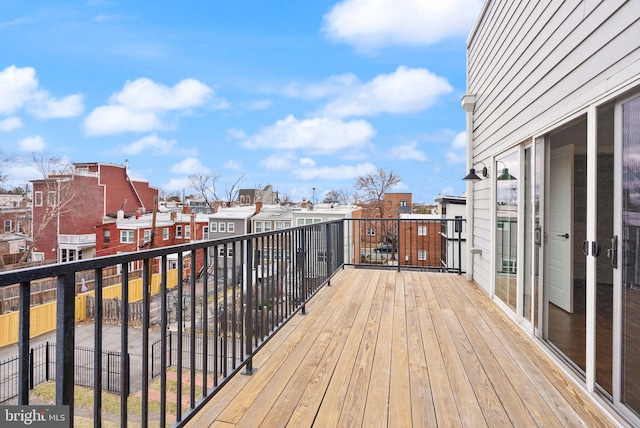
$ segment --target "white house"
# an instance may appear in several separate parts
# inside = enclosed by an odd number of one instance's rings
[[[470,175],[467,187],[468,250],[467,255],[468,279],[475,281],[523,329],[540,340],[540,344],[593,398],[614,415],[640,426],[640,264],[638,259],[640,240],[640,0],[549,0],[544,2],[500,0],[487,0],[467,42],[467,92],[461,103],[467,115],[467,161]]]

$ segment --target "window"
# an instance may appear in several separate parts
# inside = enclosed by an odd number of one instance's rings
[[[303,218],[298,218],[296,221],[297,226],[301,226],[305,224]]]
[[[284,227],[286,228],[290,228],[291,226],[291,221],[285,221],[284,223]]]
[[[225,252],[225,248],[226,247],[222,246],[218,248],[218,253],[219,257],[225,257],[225,255],[229,258],[233,257],[233,247],[227,247],[226,250],[226,255]]]
[[[418,226],[418,236],[426,236],[427,234],[427,227],[423,225],[422,226]]]
[[[255,232],[257,233],[262,232],[262,222],[260,221],[256,221],[255,224]]]
[[[265,232],[270,231],[271,231],[271,222],[267,221],[265,221],[264,224],[264,230]]]
[[[12,221],[10,220],[4,220],[4,232],[11,232]]]
[[[283,222],[281,221],[276,221],[275,224],[275,230],[279,230],[283,229]]]
[[[43,204],[43,195],[42,191],[36,191],[35,194],[35,205],[38,206],[42,206]]]
[[[221,233],[225,233],[226,231],[226,223],[220,222],[218,225],[218,231]]]
[[[407,205],[407,201],[405,200],[401,200],[400,199],[399,204],[402,207],[406,207]]]
[[[374,228],[367,228],[366,231],[366,236],[376,236],[376,229]]]
[[[182,238],[182,227],[181,225],[177,225],[176,228],[176,238]]]
[[[134,241],[134,231],[132,230],[121,230],[120,233],[120,242],[123,243],[133,243]]]
[[[51,206],[55,206],[56,204],[56,193],[53,191],[49,191],[48,194],[48,205]]]
[[[188,226],[185,226],[185,238],[190,239],[191,235],[191,229],[190,225],[186,225]]]
[[[233,223],[228,223],[227,226],[227,232],[230,233],[234,233],[235,229],[235,224]]]
[[[203,239],[209,239],[209,227],[207,226],[203,226]]]
[[[105,244],[109,244],[110,242],[110,229],[103,229],[103,243]]]
[[[418,260],[422,261],[426,261],[427,257],[427,251],[425,250],[418,250]]]
[[[17,221],[17,228],[16,228],[18,233],[24,233],[22,222],[23,221]]]
[[[212,222],[211,224],[210,222],[210,227],[209,231],[212,232],[217,232],[217,224],[216,222]]]
[[[169,228],[163,228],[163,240],[168,240],[169,238]]]
[[[151,230],[144,230],[143,233],[143,241],[146,243],[151,241]]]

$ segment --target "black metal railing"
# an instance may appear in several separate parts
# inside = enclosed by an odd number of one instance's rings
[[[126,426],[131,417],[145,427],[153,420],[154,425],[184,424],[237,372],[253,373],[253,356],[293,314],[305,311],[305,304],[344,264],[344,223],[339,220],[283,230],[146,250],[138,252],[0,273],[0,288],[19,284],[20,294],[17,375],[17,404],[28,405],[33,376],[30,364],[30,329],[31,317],[30,288],[33,281],[52,277],[56,284],[56,339],[55,360],[56,405],[69,405],[72,420],[74,413],[74,383],[87,375],[86,370],[77,371],[77,364],[93,366],[93,382],[82,382],[91,385],[94,391],[100,391],[111,378],[101,375],[108,360],[103,357],[104,335],[103,272],[117,270],[121,275],[120,338],[107,346],[128,356],[130,332],[137,327],[142,337],[140,364],[130,364],[128,359],[120,359],[118,371],[119,411],[110,417],[120,417],[120,426]],[[75,351],[75,321],[76,273],[90,271],[95,282],[95,298],[92,308],[94,339],[92,361],[82,361]],[[130,293],[135,294],[133,278],[140,267],[142,272],[142,282],[144,290],[142,322],[132,326],[129,321]],[[96,427],[102,426],[104,394],[93,393],[93,422]],[[151,279],[154,272],[161,276],[160,304],[151,309]],[[157,330],[182,334],[161,334],[159,346],[150,339],[150,332]],[[134,414],[128,399],[134,393],[140,397],[140,408]],[[176,378],[171,394],[167,394],[167,383]],[[150,381],[159,368],[159,385]],[[170,269],[177,269],[177,280],[171,280]],[[130,385],[139,385],[139,391],[130,391]]]
[[[344,266],[383,267],[463,272],[464,220],[424,219],[346,219],[281,230],[146,250],[138,252],[0,273],[0,288],[19,284],[20,296],[17,391],[17,404],[27,405],[34,376],[30,364],[30,289],[32,282],[50,277],[56,282],[56,342],[55,359],[56,405],[69,405],[72,420],[74,413],[74,385],[81,374],[75,370],[80,358],[75,352],[75,321],[76,277],[84,272],[90,272],[95,285],[91,313],[94,340],[92,361],[81,361],[82,366],[93,366],[93,382],[85,382],[95,391],[103,390],[113,379],[103,374],[106,366],[113,366],[112,361],[104,357],[103,346],[129,356],[130,338],[141,336],[140,358],[119,358],[117,373],[119,409],[116,414],[122,427],[132,420],[145,428],[151,420],[153,424],[182,426],[217,393],[233,375],[242,371],[252,374],[254,354],[295,314],[305,312],[305,304]],[[119,272],[121,287],[119,338],[114,341],[102,334],[106,319],[103,294],[105,273]],[[132,324],[129,312],[133,306],[129,296],[134,294],[141,275],[143,284],[142,321]],[[93,425],[102,427],[104,394],[93,393]],[[160,277],[160,296],[151,297],[152,276]],[[141,409],[133,410],[127,398],[133,394],[139,396]]]
[[[413,269],[450,272],[461,274],[465,272],[465,265],[462,257],[466,243],[466,224],[465,219],[417,218],[381,219],[372,218],[368,219],[345,219],[347,264],[369,267],[401,269]]]

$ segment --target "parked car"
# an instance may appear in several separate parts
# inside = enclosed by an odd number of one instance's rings
[[[384,244],[379,247],[374,249],[375,252],[385,253],[392,253],[393,251],[393,245],[389,243],[385,244]]]

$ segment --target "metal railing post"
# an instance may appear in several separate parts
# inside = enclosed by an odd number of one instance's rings
[[[29,353],[30,323],[30,282],[22,282],[20,285],[20,302],[19,325],[19,390],[18,403],[21,405],[27,405],[29,402],[29,362],[27,357]]]
[[[56,338],[57,342],[56,347],[56,405],[65,405],[69,406],[69,425],[73,427],[74,411],[74,389],[75,353],[74,349],[75,341],[75,274],[72,272],[66,272],[57,277],[57,290],[56,305],[57,311]]]
[[[245,366],[245,374],[250,375],[254,373],[252,362],[253,353],[252,338],[253,318],[252,310],[253,304],[252,300],[253,288],[253,281],[254,277],[253,272],[253,247],[251,239],[247,239],[246,244],[246,256],[247,262],[246,267],[245,290],[245,312],[245,340],[246,347],[245,351],[248,355],[247,362]]]

